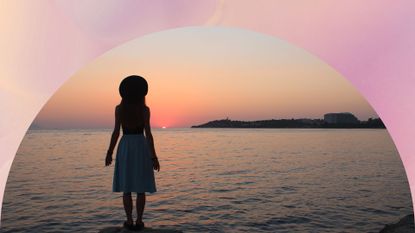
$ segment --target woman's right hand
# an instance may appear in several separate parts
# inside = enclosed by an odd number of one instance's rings
[[[153,169],[158,171],[159,173],[160,169],[160,165],[157,157],[156,157],[152,159],[153,161]]]

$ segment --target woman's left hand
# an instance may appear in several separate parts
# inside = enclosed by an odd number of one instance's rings
[[[105,166],[109,166],[112,162],[113,158],[112,160],[112,154],[111,153],[107,153],[107,155],[105,161]]]

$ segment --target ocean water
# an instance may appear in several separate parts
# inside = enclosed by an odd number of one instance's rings
[[[404,169],[396,149],[387,131],[379,129],[167,129],[153,131],[157,151],[161,164],[161,171],[156,173],[157,193],[148,195],[144,219],[147,226],[158,228],[171,228],[188,232],[377,232],[386,224],[395,222],[401,217],[412,212],[412,203],[408,184]],[[104,159],[109,143],[111,130],[35,130],[27,133],[18,151],[9,176],[4,198],[0,232],[95,232],[106,227],[121,226],[125,217],[120,193],[111,193],[114,166],[104,167]]]

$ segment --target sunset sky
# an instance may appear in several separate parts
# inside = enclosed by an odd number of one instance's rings
[[[235,120],[254,120],[288,118],[322,118],[326,112],[351,112],[362,120],[377,116],[372,108],[347,80],[322,61],[305,51],[277,38],[245,30],[213,27],[187,27],[154,33],[131,41],[106,53],[80,70],[61,87],[43,108],[33,123],[44,128],[113,128],[114,108],[121,100],[118,91],[118,85],[123,78],[132,74],[140,75],[147,79],[149,86],[149,92],[147,96],[147,103],[151,110],[151,118],[152,127],[186,127],[228,117]]]

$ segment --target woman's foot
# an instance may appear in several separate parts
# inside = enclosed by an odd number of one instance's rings
[[[124,227],[125,228],[132,231],[135,230],[135,227],[132,221],[125,221],[123,225]]]
[[[145,229],[144,228],[144,222],[140,221],[137,221],[135,226],[135,230],[138,231]]]

